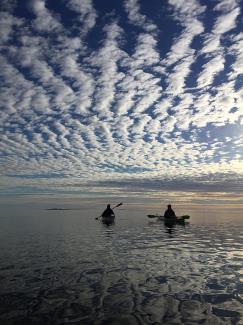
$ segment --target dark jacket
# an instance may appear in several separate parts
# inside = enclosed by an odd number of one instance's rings
[[[164,216],[166,218],[175,218],[176,217],[175,213],[172,208],[169,208],[165,211]]]
[[[110,208],[106,208],[106,210],[104,210],[103,214],[102,212],[102,217],[107,217],[114,216],[114,211]]]

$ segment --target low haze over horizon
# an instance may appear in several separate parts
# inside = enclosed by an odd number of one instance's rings
[[[1,52],[0,56],[1,112],[1,196],[37,194],[71,194],[119,196],[121,192],[134,193],[154,193],[163,197],[165,191],[191,193],[204,195],[218,202],[242,203],[243,181],[243,38],[242,1],[232,0],[209,1],[183,0],[158,1],[132,0],[117,1],[107,0],[32,0],[28,1],[2,0],[0,6],[0,32]]]

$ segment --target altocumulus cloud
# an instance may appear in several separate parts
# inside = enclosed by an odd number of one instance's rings
[[[210,188],[232,191],[242,189],[243,169],[242,159],[243,127],[243,58],[242,3],[236,0],[207,1],[185,0],[154,1],[149,4],[144,0],[129,0],[110,2],[94,0],[62,0],[55,2],[49,0],[11,1],[2,0],[1,4],[0,25],[1,52],[0,56],[1,94],[1,187],[3,191],[13,191],[17,187],[23,190],[25,186],[38,186],[43,191],[48,188],[74,188],[91,186],[137,187],[160,189],[206,189]]]

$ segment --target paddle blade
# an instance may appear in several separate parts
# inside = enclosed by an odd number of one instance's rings
[[[122,205],[124,203],[120,202],[122,203],[117,204],[113,209],[118,207]]]
[[[160,216],[156,215],[147,215],[148,218],[158,218]]]
[[[184,215],[179,217],[182,219],[189,219],[191,217],[188,215]]]

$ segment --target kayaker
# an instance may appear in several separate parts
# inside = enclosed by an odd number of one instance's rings
[[[108,204],[106,209],[103,211],[102,216],[103,217],[107,217],[114,216],[114,211],[111,209],[110,204]]]
[[[172,209],[170,203],[167,207],[167,209],[164,214],[164,218],[176,218],[176,216],[174,210]]]

